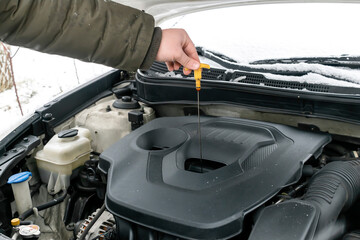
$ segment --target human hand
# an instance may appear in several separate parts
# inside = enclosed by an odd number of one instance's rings
[[[163,29],[162,32],[162,38],[158,52],[156,58],[157,61],[165,62],[169,71],[178,70],[182,65],[184,66],[183,71],[186,75],[190,74],[192,70],[198,69],[200,65],[200,61],[195,47],[185,30],[181,29]],[[186,67],[189,70],[185,70]]]

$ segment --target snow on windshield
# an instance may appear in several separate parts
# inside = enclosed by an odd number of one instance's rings
[[[212,51],[221,53],[236,60],[242,65],[248,65],[255,60],[301,57],[325,57],[346,55],[353,56],[360,56],[360,31],[357,30],[360,23],[360,4],[343,4],[335,3],[329,4],[308,3],[304,4],[280,4],[244,6],[213,10],[191,14],[170,20],[162,25],[162,27],[185,28],[196,46],[201,46]],[[278,70],[311,71],[311,73],[300,77],[289,77],[270,74],[265,74],[267,78],[303,82],[352,87],[360,87],[360,71],[351,69],[301,63],[297,64],[251,65],[254,67]],[[331,76],[342,78],[344,80],[333,80]]]

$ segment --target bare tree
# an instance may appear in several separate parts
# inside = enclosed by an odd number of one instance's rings
[[[0,43],[0,92],[1,92],[7,89],[14,87],[15,92],[20,111],[22,116],[23,116],[23,112],[21,104],[19,98],[16,85],[15,80],[12,62],[12,58],[10,53],[10,47],[1,42]]]
[[[0,92],[5,91],[3,90],[9,89],[13,87],[13,82],[11,70],[11,63],[10,65],[11,58],[9,57],[10,55],[10,47],[2,43],[0,45]]]

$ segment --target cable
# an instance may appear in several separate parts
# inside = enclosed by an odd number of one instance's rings
[[[96,214],[92,220],[87,226],[84,231],[81,235],[79,239],[78,237],[78,240],[84,240],[86,236],[91,228],[95,223],[101,215],[105,210],[105,204],[103,204],[99,211]]]
[[[34,185],[29,187],[32,188],[31,191],[31,197],[33,197],[40,188],[41,186],[41,182],[39,182]]]
[[[46,203],[30,209],[26,211],[22,214],[19,217],[20,220],[24,220],[30,216],[34,213],[34,210],[36,207],[37,211],[41,211],[48,208],[58,204],[62,202],[66,197],[67,195],[67,191],[65,190],[63,190],[63,195],[50,201]]]

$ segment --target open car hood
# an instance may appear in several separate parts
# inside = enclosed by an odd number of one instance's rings
[[[359,0],[304,0],[239,0],[175,0],[113,0],[113,1],[136,8],[144,10],[148,13],[154,16],[157,25],[166,20],[174,17],[194,12],[211,9],[222,8],[226,7],[242,5],[246,5],[284,3],[359,3]]]

